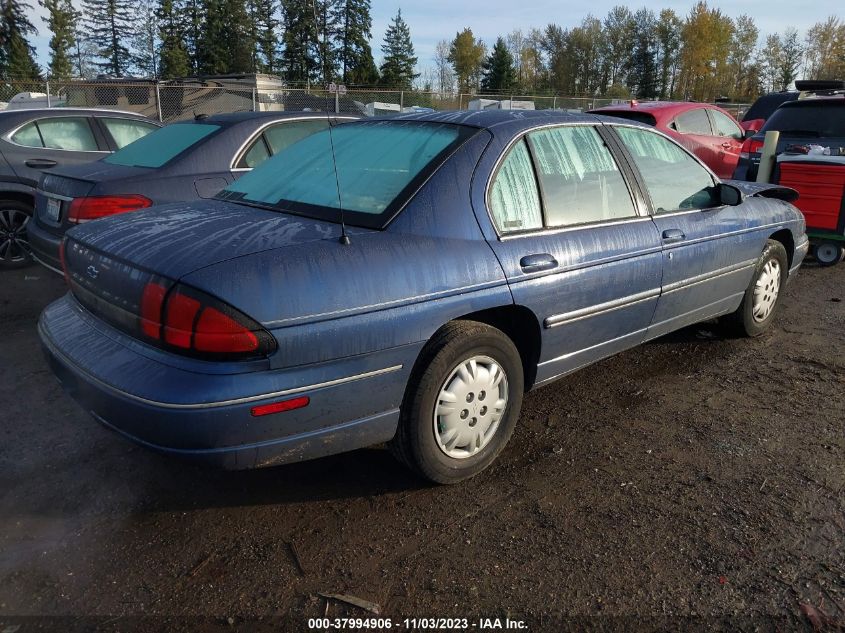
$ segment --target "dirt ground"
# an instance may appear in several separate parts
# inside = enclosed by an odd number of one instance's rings
[[[809,262],[789,289],[773,332],[757,340],[730,339],[713,322],[687,329],[591,367],[528,395],[515,436],[492,470],[454,487],[431,487],[406,472],[380,447],[296,465],[232,473],[187,464],[140,449],[100,426],[63,393],[41,356],[34,324],[41,309],[65,290],[61,278],[38,268],[0,273],[0,632],[45,629],[160,630],[308,630],[308,617],[376,617],[373,613],[320,594],[342,594],[373,602],[398,631],[415,628],[405,618],[440,617],[466,618],[468,630],[484,630],[485,618],[521,620],[528,630],[845,630],[845,265],[824,270]]]

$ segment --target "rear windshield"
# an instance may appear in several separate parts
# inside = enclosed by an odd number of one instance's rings
[[[104,159],[108,163],[125,166],[136,167],[156,168],[161,167],[178,155],[208,136],[220,129],[219,125],[191,123],[175,123],[159,129],[127,145]]]
[[[768,119],[771,115],[779,106],[787,101],[795,100],[798,96],[798,92],[786,92],[782,93],[776,93],[762,96],[758,98],[744,115],[742,121],[750,121],[758,119]]]
[[[346,223],[372,228],[382,228],[441,162],[477,129],[451,124],[395,120],[348,123],[315,133],[287,147],[217,195],[221,198],[331,221],[339,221],[339,210],[342,206]]]
[[[656,123],[656,118],[652,115],[646,112],[625,110],[619,111],[613,111],[601,110],[594,113],[598,114],[631,120],[654,126]]]
[[[797,101],[793,104],[786,104],[776,110],[766,122],[761,131],[776,130],[787,136],[812,138],[845,137],[845,100],[832,100],[828,102],[819,102]]]

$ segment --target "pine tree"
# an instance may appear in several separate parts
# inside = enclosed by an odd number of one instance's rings
[[[188,76],[192,70],[189,59],[185,39],[185,20],[174,0],[160,0],[156,13],[158,24],[160,45],[159,52],[159,74],[162,79],[169,79]]]
[[[97,46],[97,55],[102,61],[95,63],[99,68],[115,77],[121,77],[127,74],[132,62],[132,55],[124,43],[130,40],[134,31],[132,0],[82,0],[84,20],[90,41]]]
[[[803,49],[799,41],[797,31],[791,27],[785,33],[781,39],[781,55],[778,66],[778,70],[779,74],[778,79],[780,90],[786,90],[797,76],[797,72],[800,65],[803,54]]]
[[[35,51],[28,41],[27,36],[37,31],[27,16],[31,14],[32,8],[28,3],[20,0],[0,0],[0,76],[7,78],[29,80],[37,79],[40,75],[40,69],[35,60]]]
[[[51,79],[68,80],[73,74],[73,52],[76,46],[75,34],[76,28],[77,13],[70,0],[40,0],[39,4],[47,11],[47,23],[52,35],[49,43],[50,53],[49,75]]]
[[[176,17],[181,27],[185,50],[188,60],[189,74],[198,74],[200,59],[200,43],[203,25],[206,15],[204,0],[174,0]]]
[[[159,62],[158,19],[154,6],[147,0],[142,0],[136,7],[134,22],[136,26],[132,41],[132,47],[133,63],[142,77],[157,78],[159,74]]]
[[[372,54],[370,43],[372,25],[370,0],[340,0],[336,5],[338,13],[339,32],[338,53],[338,60],[341,78],[344,84],[353,84],[364,85],[375,84],[378,80],[378,72]]]
[[[315,52],[317,38],[314,8],[311,0],[282,0],[283,23],[284,27],[282,65],[287,81],[302,82],[317,79],[318,62]]]
[[[205,18],[201,31],[197,54],[198,73],[213,75],[217,74],[253,72],[255,67],[255,47],[253,23],[243,0],[207,0],[205,6]]]
[[[279,21],[276,16],[277,0],[255,0],[255,20],[256,42],[260,59],[257,65],[260,71],[266,73],[275,73],[279,71],[278,47],[276,32]]]
[[[411,89],[413,80],[420,75],[414,72],[417,61],[409,29],[402,17],[401,8],[387,29],[381,50],[384,54],[384,61],[380,70],[381,77],[380,81],[383,85],[401,89]]]
[[[514,88],[515,80],[515,73],[514,60],[503,38],[498,37],[490,55],[483,65],[484,75],[481,84],[482,89],[492,92],[506,92]]]
[[[336,0],[312,0],[315,14],[317,37],[315,48],[320,68],[320,76],[324,84],[328,84],[334,80],[337,74],[338,56],[339,52],[337,43],[341,36],[339,14]]]
[[[658,93],[657,84],[656,51],[657,47],[656,32],[657,22],[653,12],[645,7],[635,13],[633,17],[633,48],[630,61],[627,67],[628,71],[627,84],[630,91],[638,97],[642,98],[654,96]]]

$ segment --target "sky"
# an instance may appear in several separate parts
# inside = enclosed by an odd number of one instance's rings
[[[421,69],[432,67],[435,47],[438,41],[445,39],[451,40],[459,30],[469,26],[475,35],[491,45],[497,37],[518,28],[524,31],[555,23],[565,28],[578,25],[589,12],[602,19],[615,4],[627,4],[633,12],[645,4],[656,13],[665,8],[672,8],[682,17],[687,15],[695,0],[656,2],[643,1],[628,3],[617,0],[593,0],[588,3],[565,0],[539,0],[524,4],[517,0],[419,0],[402,4],[394,0],[371,0],[373,21],[373,52],[377,62],[381,56],[380,46],[386,29],[391,19],[400,8],[409,26]],[[802,40],[807,28],[831,15],[845,18],[842,0],[813,0],[809,3],[798,0],[726,0],[719,2],[711,0],[708,5],[719,8],[726,14],[734,18],[744,13],[752,16],[761,32],[761,40],[769,33],[780,33],[790,27],[798,29]],[[45,67],[49,59],[48,43],[50,35],[43,18],[45,11],[32,0],[34,22],[40,33],[33,39],[39,63]],[[73,0],[78,7],[80,0]]]

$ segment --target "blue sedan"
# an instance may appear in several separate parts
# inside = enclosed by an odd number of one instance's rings
[[[50,364],[69,392],[100,422],[135,441],[166,453],[211,460],[231,468],[248,468],[303,460],[386,442],[398,458],[434,482],[451,483],[470,477],[490,465],[508,442],[517,422],[524,393],[611,355],[701,320],[721,317],[744,335],[759,336],[771,326],[788,280],[796,273],[809,246],[801,214],[790,204],[794,191],[771,185],[722,182],[694,156],[660,132],[637,123],[593,115],[502,111],[419,114],[349,123],[313,134],[291,145],[210,200],[173,204],[88,223],[68,231],[61,254],[70,292],[44,310],[38,327]]]

